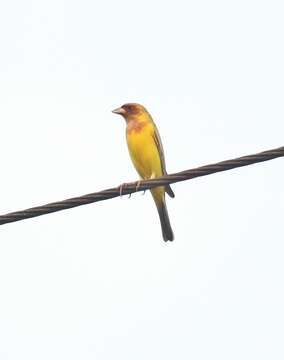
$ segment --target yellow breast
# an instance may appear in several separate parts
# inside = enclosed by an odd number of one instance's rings
[[[136,169],[142,179],[148,179],[153,177],[157,177],[162,175],[162,169],[160,157],[154,138],[154,133],[155,129],[153,124],[149,122],[145,122],[137,127],[132,127],[127,128],[126,134],[128,147],[131,158]]]

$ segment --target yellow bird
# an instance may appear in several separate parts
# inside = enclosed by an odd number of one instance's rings
[[[122,115],[126,121],[126,135],[127,143],[131,159],[138,173],[142,179],[151,179],[165,175],[166,173],[165,159],[162,145],[158,130],[150,114],[142,105],[134,103],[128,103],[112,111],[113,113]],[[155,202],[159,215],[164,241],[173,241],[174,235],[170,223],[165,200],[165,191],[170,197],[174,197],[174,194],[169,185],[164,187],[159,187],[151,189],[151,192]]]

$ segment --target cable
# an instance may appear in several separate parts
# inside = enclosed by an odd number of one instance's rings
[[[137,189],[137,183],[128,183],[122,185],[123,195],[130,194],[139,191],[143,191],[154,187],[161,186],[191,179],[207,175],[232,169],[270,160],[276,158],[284,156],[284,146],[282,147],[266,151],[255,154],[211,164],[188,170],[168,175],[158,178],[139,182],[139,189]],[[0,225],[35,217],[83,205],[105,200],[120,196],[120,187],[113,188],[61,201],[47,204],[42,206],[35,207],[20,211],[10,213],[0,216]]]

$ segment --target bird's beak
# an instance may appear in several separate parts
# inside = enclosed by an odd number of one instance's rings
[[[126,113],[126,112],[123,108],[119,107],[119,108],[113,110],[112,113],[118,114],[121,115],[125,115]]]

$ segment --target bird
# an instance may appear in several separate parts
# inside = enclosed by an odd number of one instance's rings
[[[112,111],[113,113],[121,115],[126,120],[126,137],[129,153],[132,161],[141,179],[146,180],[162,176],[167,174],[166,169],[165,158],[162,144],[158,129],[153,120],[150,114],[145,107],[137,103],[127,103]],[[165,192],[172,198],[175,196],[173,191],[169,185],[153,188],[150,190],[158,211],[163,237],[164,241],[174,241],[174,234],[170,222],[165,199]]]

